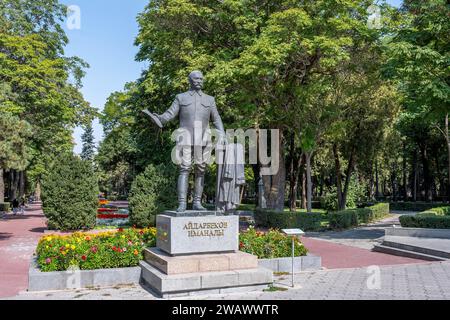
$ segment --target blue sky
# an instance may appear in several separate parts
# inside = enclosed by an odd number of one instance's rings
[[[66,26],[66,32],[70,42],[65,51],[67,56],[79,56],[91,65],[84,79],[82,92],[85,98],[93,106],[101,110],[105,103],[107,98],[112,92],[122,90],[125,83],[136,80],[140,75],[142,70],[147,67],[147,63],[137,63],[135,58],[138,48],[134,46],[134,40],[138,33],[138,26],[136,20],[138,13],[142,12],[149,0],[60,0],[67,5],[75,5],[80,8],[81,22],[80,29],[69,30]],[[82,131],[79,127],[74,130],[74,140],[76,144],[74,149],[77,154],[81,152],[81,138]],[[97,120],[94,124],[94,133],[97,144],[102,138],[103,134],[101,126]],[[387,0],[390,4],[398,6],[402,0]]]

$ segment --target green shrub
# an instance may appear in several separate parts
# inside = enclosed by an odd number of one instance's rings
[[[72,154],[63,154],[57,158],[46,175],[43,177],[42,186],[42,201],[44,213],[48,220],[48,228],[54,230],[71,230],[90,229],[95,226],[98,203],[98,182],[93,170],[91,163],[87,162]]]
[[[404,211],[416,211],[420,212],[431,209],[437,206],[437,204],[436,203],[422,202],[391,202],[389,207],[393,210]]]
[[[286,228],[299,228],[305,231],[310,231],[319,230],[321,226],[322,214],[317,212],[310,213],[302,212],[284,212],[262,209],[257,209],[255,212],[255,221],[256,225],[261,227],[281,229]]]
[[[406,215],[400,217],[400,222],[402,227],[419,228],[445,229],[450,229],[450,206],[443,206],[429,209],[418,214],[414,216],[410,216]]]
[[[433,208],[421,213],[422,214],[426,212],[429,212],[434,214],[440,216],[450,215],[450,206],[442,206],[444,207],[439,207]]]
[[[329,223],[330,228],[335,229],[344,229],[359,225],[358,224],[358,217],[357,210],[355,209],[348,209],[350,210],[345,210],[334,212],[330,212],[328,213]]]
[[[444,229],[450,229],[450,216],[440,216],[424,212],[424,214],[419,214],[414,216],[406,215],[400,216],[400,222],[402,227],[417,228],[421,228]]]
[[[10,203],[6,202],[4,203],[0,203],[0,212],[9,212],[10,210]]]
[[[48,235],[41,238],[36,249],[38,265],[41,271],[45,272],[54,271],[63,271],[67,270],[71,267],[76,267],[82,270],[88,270],[137,266],[143,258],[143,251],[146,246],[154,246],[156,242],[156,229],[153,228],[140,230],[132,228],[117,231],[104,232],[95,234],[81,233],[76,233],[67,236],[53,235]]]
[[[266,233],[258,232],[253,228],[249,228],[246,232],[241,232],[239,238],[240,242],[239,246],[241,251],[249,253],[258,256],[259,259],[266,259],[286,257],[290,257],[292,254],[292,242],[291,238],[279,231],[275,230],[271,230]],[[305,256],[308,252],[304,245],[296,237],[294,240],[294,256]]]
[[[362,223],[368,223],[376,220],[382,218],[388,214],[390,210],[388,203],[379,203],[372,206],[365,208],[351,209],[333,212],[328,212],[329,222],[330,228],[335,229],[344,229],[357,226]]]
[[[171,209],[175,209],[177,204],[176,179],[176,167],[171,164],[169,165],[158,165],[160,166],[149,165],[144,172],[138,175],[132,183],[129,200],[130,216],[130,223],[139,227],[155,226],[155,219],[156,215],[161,213],[166,210]]]
[[[347,194],[346,208],[349,209],[357,207],[360,202],[366,201],[367,195],[366,188],[364,184],[360,183],[355,175],[353,175],[350,180],[349,187]],[[336,211],[338,208],[337,194],[337,190],[335,186],[328,190],[324,196],[320,197],[320,202],[321,208],[330,211]]]

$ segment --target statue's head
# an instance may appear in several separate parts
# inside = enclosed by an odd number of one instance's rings
[[[203,81],[204,81],[202,72],[198,71],[194,71],[189,74],[189,81],[191,89],[192,90],[201,90],[203,87]]]

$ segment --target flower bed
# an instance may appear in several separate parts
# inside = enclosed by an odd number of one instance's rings
[[[95,234],[81,232],[68,235],[57,235],[51,234],[41,238],[36,250],[39,269],[44,272],[55,271],[64,271],[74,266],[84,270],[116,268],[138,266],[139,261],[143,259],[143,248],[156,246],[156,228],[141,229],[130,228],[117,231],[102,232]],[[255,255],[260,259],[267,259],[287,257],[291,256],[291,238],[276,230],[271,230],[265,233],[256,231],[254,228],[250,228],[245,232],[240,233],[240,250]],[[295,237],[295,256],[303,256],[307,255],[307,248]]]
[[[240,243],[240,249],[241,251],[255,255],[260,259],[270,259],[275,258],[290,257],[292,253],[292,242],[290,237],[277,230],[271,230],[266,233],[256,231],[254,228],[249,228],[246,232],[242,232],[239,237]],[[305,256],[308,251],[304,245],[295,237],[294,244],[294,250],[295,256]]]
[[[124,230],[120,228],[118,232],[104,232],[96,234],[80,233],[76,233],[67,236],[55,235],[48,235],[41,238],[36,250],[37,256],[37,260],[40,270],[45,272],[52,271],[64,271],[71,267],[75,266],[83,270],[89,270],[105,268],[114,268],[138,266],[139,262],[143,257],[142,253],[144,248],[148,246],[155,246],[156,232],[156,228],[142,229],[129,228]]]
[[[100,219],[125,219],[129,217],[129,215],[127,214],[97,214],[97,218]]]

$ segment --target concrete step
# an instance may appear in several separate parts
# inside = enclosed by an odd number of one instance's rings
[[[428,238],[415,237],[393,236],[385,236],[382,245],[423,254],[440,257],[447,259],[450,259],[450,239]]]
[[[381,245],[375,245],[372,251],[389,254],[399,256],[417,259],[420,259],[430,261],[445,261],[446,259],[441,257],[412,251],[407,250],[384,245],[380,244]]]

